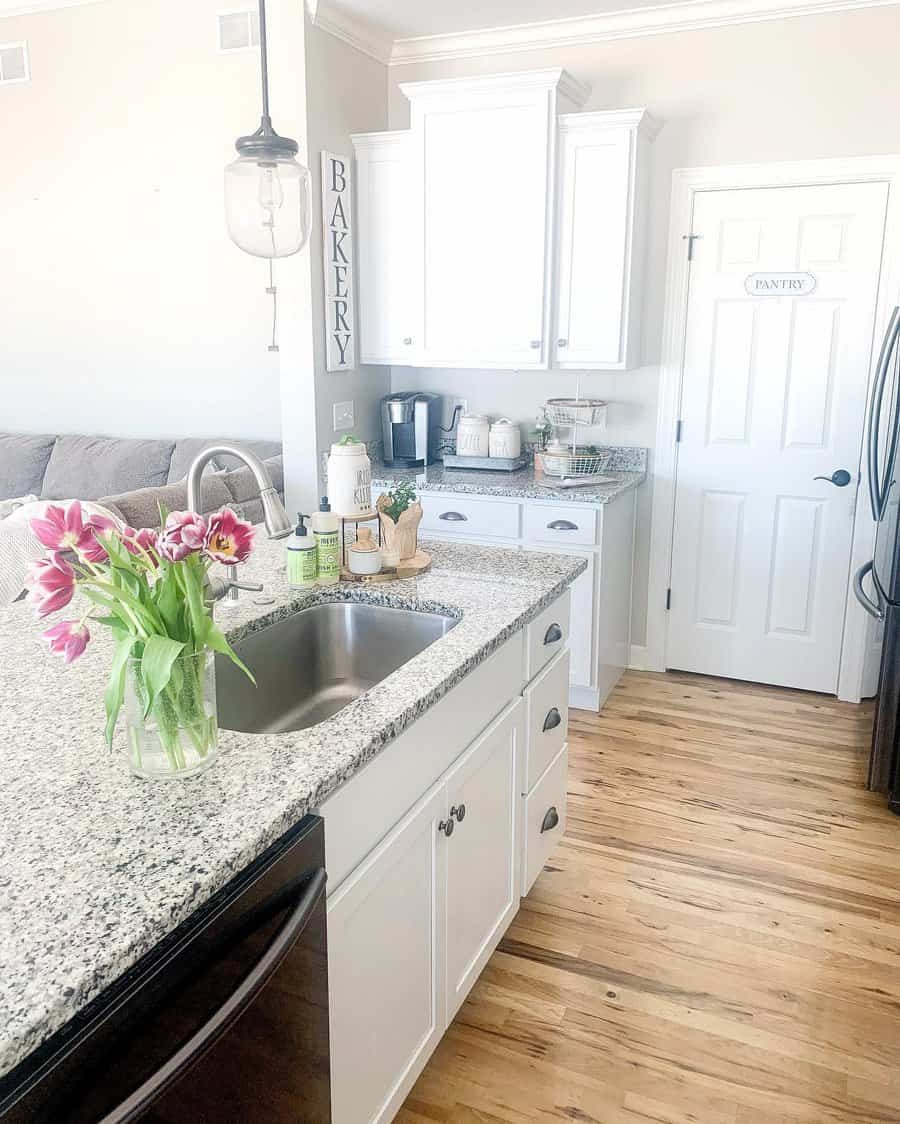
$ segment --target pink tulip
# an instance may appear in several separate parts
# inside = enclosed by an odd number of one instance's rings
[[[85,624],[74,621],[62,621],[43,632],[43,636],[49,643],[51,652],[63,654],[66,664],[70,664],[83,653],[90,639],[90,632]]]
[[[122,531],[122,543],[131,554],[143,556],[142,551],[148,556],[154,565],[158,565],[157,546],[157,534],[148,528],[135,529],[127,526]]]
[[[86,560],[93,562],[104,562],[108,555],[96,535],[115,528],[115,521],[100,515],[94,515],[85,520],[81,505],[78,501],[74,501],[65,508],[54,505],[48,506],[43,516],[30,520],[30,528],[43,546],[52,551],[73,551]]]
[[[169,514],[162,531],[157,538],[156,549],[161,556],[171,562],[180,562],[190,554],[202,549],[206,540],[208,531],[206,521],[199,515],[193,512],[177,511]]]
[[[215,560],[228,565],[244,562],[248,558],[252,548],[254,529],[250,524],[239,519],[231,509],[225,508],[218,513],[210,517],[205,547],[207,555]]]
[[[53,552],[45,558],[32,563],[26,582],[29,591],[27,600],[34,608],[38,617],[44,617],[66,606],[72,599],[75,587],[75,574],[72,568],[59,553]]]
[[[98,536],[118,529],[115,521],[108,517],[96,514],[88,519],[85,524],[85,530],[89,529],[91,533],[91,540],[89,544],[81,548],[81,554],[88,561],[94,563],[101,563],[106,561],[108,556],[106,550]]]

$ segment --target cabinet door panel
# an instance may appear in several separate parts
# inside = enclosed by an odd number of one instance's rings
[[[522,703],[520,699],[481,737],[447,777],[447,809],[465,809],[464,817],[456,820],[452,836],[446,840],[446,906],[447,928],[446,969],[448,1022],[458,1009],[518,908],[519,893],[518,819],[521,813],[519,794],[519,748],[522,738]]]
[[[559,288],[557,324],[556,365],[562,367],[622,366],[626,339],[626,289],[631,219],[631,175],[633,132],[628,129],[568,130],[563,129],[561,140],[562,166],[560,193]]]
[[[360,362],[374,364],[407,364],[411,362],[417,329],[411,286],[410,206],[413,193],[409,134],[357,138],[356,145],[359,299]]]
[[[438,831],[446,791],[440,785],[413,810],[368,857],[329,901],[328,920],[332,1098],[334,1124],[367,1124],[371,1121],[389,1121],[440,1038],[446,1024],[442,953],[444,924],[442,896],[437,890],[443,883],[442,865],[446,841]]]
[[[423,251],[424,333],[419,359],[422,366],[539,367],[546,364],[543,339],[549,131],[546,99],[531,99],[490,106],[424,108],[417,131],[424,189],[424,242]]]

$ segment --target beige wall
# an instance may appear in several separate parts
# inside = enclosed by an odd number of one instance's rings
[[[321,150],[352,156],[351,134],[387,129],[387,103],[388,73],[386,67],[318,28],[306,26],[306,47],[308,118],[308,143],[314,182],[314,211],[311,255],[316,383],[316,432],[319,449],[326,452],[337,435],[333,428],[333,403],[353,400],[355,413],[354,433],[366,442],[379,437],[378,400],[391,389],[388,368],[363,366],[354,371],[329,373],[325,369],[325,332],[323,306],[323,284],[321,194]]]
[[[399,82],[561,65],[593,88],[586,110],[646,106],[665,124],[654,145],[648,280],[645,295],[645,368],[625,375],[594,373],[585,380],[587,392],[611,399],[609,440],[652,446],[655,437],[657,373],[661,330],[671,171],[679,167],[890,153],[900,153],[900,69],[896,62],[896,46],[900,38],[900,7],[886,7],[626,40],[589,46],[496,55],[486,59],[398,66],[391,69],[390,127],[408,126],[408,104],[396,86]],[[393,387],[425,387],[468,397],[470,407],[527,420],[550,393],[566,393],[573,383],[571,375],[413,371],[394,369]],[[644,644],[651,489],[645,486],[640,492],[634,623],[635,643]]]
[[[237,436],[276,437],[280,434],[279,360],[266,350],[270,311],[264,262],[251,259],[231,244],[225,232],[222,175],[237,134],[254,130],[259,117],[258,56],[252,51],[221,55],[216,48],[218,0],[111,0],[26,16],[0,18],[0,42],[28,39],[33,81],[0,89],[3,148],[0,182],[0,395],[3,428],[146,434],[224,433]],[[304,119],[302,65],[293,76],[301,125]]]

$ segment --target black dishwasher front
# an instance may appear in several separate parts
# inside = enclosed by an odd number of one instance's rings
[[[252,1124],[328,1124],[331,1117],[323,822],[309,815],[0,1083],[0,1123],[5,1124]]]

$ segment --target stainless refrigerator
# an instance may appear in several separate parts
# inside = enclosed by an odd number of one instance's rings
[[[883,623],[883,643],[868,781],[869,788],[886,793],[891,810],[900,815],[900,537],[898,533],[898,446],[900,436],[900,308],[895,308],[880,351],[868,416],[866,447],[870,506],[877,528],[873,558],[855,574],[854,593],[868,613]]]

